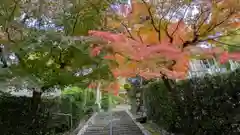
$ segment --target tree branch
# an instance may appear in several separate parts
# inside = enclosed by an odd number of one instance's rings
[[[150,5],[149,7],[147,3],[145,0],[142,0],[142,1],[147,9],[149,14],[151,23],[153,26],[156,32],[159,32],[160,31],[155,24],[153,15],[152,14]]]
[[[5,26],[5,31],[7,34],[8,40],[11,42],[15,43],[15,41],[11,39],[11,37],[9,31],[9,24],[11,20],[12,17],[14,17],[14,14],[16,10],[18,2],[16,1],[14,1],[15,4],[13,9],[11,13],[10,14],[10,15],[6,21]]]
[[[122,22],[120,23],[122,24],[129,35],[131,39],[135,40],[133,36],[127,26],[127,25]]]
[[[160,43],[161,41],[161,30],[162,20],[166,14],[170,11],[170,9],[169,7],[167,13],[162,16],[159,20],[158,28],[159,30],[158,35],[158,39]],[[161,10],[162,10],[164,6],[164,2],[161,2]]]
[[[140,34],[140,29],[137,33],[138,36],[142,44],[143,43],[144,43],[142,38]]]
[[[203,34],[203,36],[212,31],[219,26],[227,21],[235,12],[231,11],[227,16],[227,17],[218,23],[214,25],[213,25],[206,30],[202,35],[199,36],[202,36]]]
[[[217,36],[212,38],[210,38],[199,40],[199,37],[205,35],[213,30],[222,24],[227,20],[229,19],[229,17],[235,12],[230,12],[226,18],[213,26],[209,27],[203,34],[199,35],[195,33],[194,37],[192,41],[187,41],[183,44],[183,48],[184,48],[191,44],[194,44],[207,41],[212,40],[218,38],[229,36],[230,36],[230,34]],[[198,32],[201,26],[200,24],[200,26],[198,29]],[[238,30],[237,28],[236,32]],[[204,20],[203,23],[205,22]],[[236,33],[235,35],[237,35]]]
[[[90,1],[88,1],[90,4],[97,11],[98,14],[100,14],[100,10],[97,8],[97,6]],[[97,3],[100,4],[100,3]],[[100,1],[99,2],[100,2]]]
[[[75,18],[75,19],[72,30],[72,36],[74,34],[76,26],[77,25],[78,19],[80,15],[80,13],[77,13],[76,17]]]
[[[198,42],[205,42],[210,40],[214,40],[218,38],[220,38],[232,36],[240,35],[240,34],[235,34],[234,32],[230,32],[232,33],[229,33],[225,35],[221,35],[217,36],[204,39],[196,41],[196,42],[200,43]],[[237,31],[237,30],[236,29],[236,31]]]
[[[177,26],[173,32],[172,31],[171,37],[173,37],[173,36],[178,29],[181,22],[183,21],[189,7],[189,4],[188,6],[185,10],[183,16],[178,22]]]
[[[196,32],[198,33],[203,25],[207,20],[209,18],[209,14],[211,14],[207,11],[211,10],[209,9],[206,10],[201,12],[198,18],[198,20],[197,18],[195,25],[196,23],[197,28]],[[203,20],[201,23],[200,21],[198,26],[197,23],[201,17],[202,15],[203,17],[204,13],[206,13],[207,12],[208,12],[207,15]]]
[[[232,44],[226,43],[213,39],[211,40],[218,43],[219,43],[223,45],[229,46],[232,47],[240,48],[240,45],[238,44]]]
[[[165,33],[170,40],[170,44],[171,43],[173,42],[173,38],[168,31],[168,27],[169,23],[167,24],[166,25],[163,29],[164,29]],[[175,8],[177,9],[173,11],[169,19],[167,20],[171,21],[171,20],[174,16],[174,15],[179,9],[180,8]],[[170,7],[170,9],[171,9],[171,8]],[[170,10],[169,9],[169,11],[170,11]],[[167,15],[167,14],[166,13],[166,15]]]

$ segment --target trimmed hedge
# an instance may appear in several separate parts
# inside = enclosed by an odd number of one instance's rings
[[[0,134],[7,135],[27,135],[32,134],[31,126],[33,122],[33,117],[31,114],[31,107],[30,109],[31,102],[31,98],[27,97],[15,97],[7,95],[1,95],[0,100]],[[50,110],[48,109],[52,107],[50,102],[42,102],[38,117],[40,121],[38,122],[41,126],[36,130],[39,134],[44,135],[45,135],[50,132],[49,129],[49,120],[50,122],[52,116]]]
[[[194,78],[178,82],[174,92],[169,92],[161,81],[151,83],[145,86],[144,94],[145,104],[147,111],[148,118],[152,120],[159,125],[170,132],[177,133],[182,133],[186,135],[230,135],[234,135],[240,132],[240,70],[237,70],[231,73],[213,76],[208,75],[203,78]],[[176,96],[173,99],[173,94]]]
[[[93,112],[95,98],[93,91],[88,91],[84,96],[84,89],[79,88],[74,90],[70,89],[66,90],[69,92],[64,92],[61,98],[51,99],[43,99],[40,106],[40,110],[38,115],[39,123],[38,129],[35,131],[38,133],[33,135],[54,135],[65,132],[71,129],[70,127],[71,123],[70,117],[66,115],[60,115],[63,113],[72,115],[72,128],[76,127],[81,119],[85,116],[92,112]],[[33,98],[27,97],[17,97],[4,94],[0,96],[0,135],[32,135],[31,126],[33,122],[33,117],[31,113],[31,99]],[[86,99],[84,103],[84,98]]]

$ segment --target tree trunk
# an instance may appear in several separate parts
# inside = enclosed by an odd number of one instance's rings
[[[162,79],[166,88],[172,93],[175,89],[174,88],[172,85],[173,84],[173,80],[168,79],[166,76],[163,76]],[[171,85],[171,83],[172,83],[172,84]]]
[[[37,91],[35,88],[33,91],[31,104],[32,120],[32,132],[34,135],[38,135],[40,134],[38,130],[41,125],[40,126],[39,119],[40,108],[41,102],[41,97],[42,93],[41,91]]]
[[[4,51],[2,47],[0,45],[0,59],[3,65],[2,68],[7,68],[8,66],[6,59],[4,55]]]
[[[83,106],[86,106],[88,98],[88,89],[86,89],[82,92],[84,93],[84,98],[83,96],[84,99]]]
[[[97,87],[96,98],[96,103],[98,106],[99,111],[101,108],[101,98],[100,100],[101,96],[100,98],[101,94],[100,89],[101,83],[99,82]]]

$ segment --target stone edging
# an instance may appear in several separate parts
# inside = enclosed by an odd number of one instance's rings
[[[92,121],[97,114],[97,112],[93,113],[93,114],[88,120],[85,124],[80,130],[77,135],[83,135],[83,134],[88,126],[89,126],[89,123],[90,125]]]
[[[136,121],[134,117],[131,112],[130,112],[127,110],[125,110],[127,114],[131,117],[133,121],[138,127],[144,135],[151,135],[151,133],[143,127],[143,125]]]

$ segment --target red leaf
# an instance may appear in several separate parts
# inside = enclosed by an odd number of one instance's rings
[[[164,67],[161,71],[168,76],[169,79],[184,79],[186,77],[186,73],[185,72],[181,72],[171,71],[165,68]]]
[[[112,69],[112,72],[115,78],[120,77],[120,76],[123,77],[131,77],[136,76],[136,73],[134,71],[127,69]]]
[[[182,45],[182,44],[189,39],[187,39],[188,37],[188,30],[189,30],[186,26],[186,25],[183,20],[182,18],[180,21],[179,19],[179,21],[175,23],[169,24],[167,30],[170,36],[173,38],[172,45],[177,46]]]
[[[113,85],[114,95],[117,96],[120,88],[120,86],[116,81]]]
[[[115,78],[120,77],[118,76],[125,77],[132,77],[137,75],[135,74],[139,74],[142,76],[147,79],[149,79],[162,76],[161,72],[173,79],[180,78],[184,78],[186,74],[187,66],[181,66],[181,62],[187,63],[184,61],[180,62],[176,62],[178,63],[176,67],[177,71],[178,70],[182,72],[177,72],[168,70],[166,69],[162,69],[158,66],[157,61],[164,61],[165,59],[170,60],[174,60],[178,61],[179,60],[184,59],[187,53],[182,51],[180,48],[173,46],[168,42],[163,42],[159,44],[151,45],[147,45],[135,40],[133,40],[120,34],[115,34],[108,32],[94,31],[90,31],[89,34],[90,34],[97,37],[103,38],[104,40],[108,42],[107,47],[110,47],[116,55],[112,56],[105,56],[105,59],[110,59],[116,61],[118,64],[117,69],[115,65],[111,70]],[[134,68],[129,68],[126,63],[127,61],[130,62],[125,58],[130,58],[130,61],[134,62],[137,62]],[[149,68],[152,71],[147,71],[145,70]]]
[[[115,60],[115,57],[112,55],[107,55],[103,57],[105,58],[103,59],[111,60]]]
[[[229,53],[228,56],[229,54],[229,59],[233,60],[238,61],[240,60],[240,52],[235,52],[233,53]]]
[[[219,59],[219,60],[221,64],[224,64],[228,61],[229,57],[228,52],[223,52],[225,53],[222,53]]]
[[[220,63],[224,64],[225,63],[229,60],[240,61],[240,53],[239,52],[227,53],[229,52],[225,52],[221,54],[219,59],[220,61]]]
[[[162,77],[162,73],[161,75],[160,72],[140,72],[139,75],[146,79],[151,79],[157,77]]]
[[[116,42],[120,42],[125,40],[124,36],[121,34],[115,34],[110,32],[96,31],[90,30],[92,31],[87,32],[89,33],[89,35],[101,38],[107,41]]]
[[[97,84],[96,86],[96,83],[90,83],[88,86],[88,88],[92,89],[96,88]]]
[[[101,51],[102,47],[96,46],[98,47],[95,47],[91,50],[90,55],[94,57],[99,55]]]

